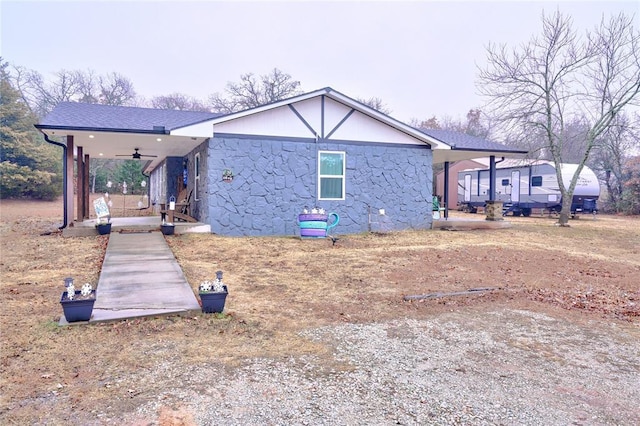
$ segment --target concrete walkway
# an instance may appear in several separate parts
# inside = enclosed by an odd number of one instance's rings
[[[145,232],[141,233],[111,233],[97,287],[95,303],[90,323],[149,316],[200,312],[200,306],[193,291],[187,282],[181,269],[161,232]],[[68,325],[63,314],[59,325]]]

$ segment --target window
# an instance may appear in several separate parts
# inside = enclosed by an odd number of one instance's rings
[[[345,196],[345,152],[323,151],[319,151],[318,160],[318,168],[319,172],[318,177],[319,181],[318,186],[318,198],[321,200],[344,200]]]
[[[532,176],[531,181],[531,186],[534,187],[541,187],[542,185],[542,176]]]
[[[198,154],[195,154],[194,165],[194,198],[197,202],[199,199],[199,195],[200,173],[200,153],[196,153]]]

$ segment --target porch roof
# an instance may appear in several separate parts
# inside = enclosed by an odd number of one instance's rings
[[[444,151],[434,151],[434,163],[442,163],[447,161],[451,162],[490,156],[493,155],[508,158],[525,158],[528,153],[528,151],[503,145],[480,137],[473,136],[463,133],[454,131],[437,129],[420,129],[421,132],[450,146],[452,150]]]
[[[512,158],[524,158],[527,152],[490,141],[485,139],[447,130],[416,129],[328,87],[269,104],[231,114],[224,114],[198,111],[165,110],[149,108],[104,105],[73,102],[62,102],[35,127],[50,137],[74,136],[74,146],[83,146],[83,153],[95,158],[129,158],[136,148],[145,159],[151,158],[146,167],[146,171],[153,170],[165,157],[185,155],[211,136],[215,125],[221,123],[318,96],[327,96],[365,114],[374,120],[384,123],[430,146],[433,151],[433,163],[450,162],[494,155]]]
[[[198,111],[169,110],[122,106],[117,106],[71,102],[62,102],[35,127],[42,129],[62,129],[85,130],[117,132],[165,134],[174,129],[179,128],[215,118],[223,114]]]
[[[35,127],[50,137],[62,137],[70,135],[74,137],[74,145],[83,147],[83,154],[88,154],[92,158],[133,158],[134,149],[138,149],[144,160],[149,160],[144,170],[149,171],[156,167],[164,158],[174,156],[183,156],[206,140],[206,136],[178,135],[171,134],[172,130],[208,121],[221,115],[217,113],[194,111],[173,110],[93,104],[74,102],[61,102]]]

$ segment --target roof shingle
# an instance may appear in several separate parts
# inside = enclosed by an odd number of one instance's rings
[[[197,111],[167,110],[83,103],[73,102],[61,102],[41,121],[37,127],[48,128],[107,130],[153,133],[162,132],[156,127],[163,127],[168,131],[215,118],[223,114]]]
[[[454,131],[437,129],[422,129],[418,129],[427,135],[447,144],[458,150],[469,150],[496,151],[507,152],[511,151],[516,152],[526,152],[521,149],[511,147],[487,140],[483,138],[473,136],[463,133]]]

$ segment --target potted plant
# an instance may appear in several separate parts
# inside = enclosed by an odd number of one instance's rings
[[[90,283],[85,283],[80,290],[75,290],[72,278],[66,278],[65,281],[66,290],[62,294],[60,302],[67,322],[88,321],[91,317],[94,304],[96,299],[95,295],[95,291]]]
[[[107,217],[100,217],[96,220],[96,224],[95,225],[97,230],[100,235],[105,235],[110,234],[111,230],[110,216],[105,216]]]
[[[161,225],[161,230],[164,236],[165,235],[173,235],[175,231],[175,225],[169,222],[163,222]]]
[[[228,288],[222,281],[222,271],[216,271],[216,281],[203,281],[199,286],[199,294],[202,306],[202,312],[207,313],[221,313],[224,309],[226,298],[228,294]]]

